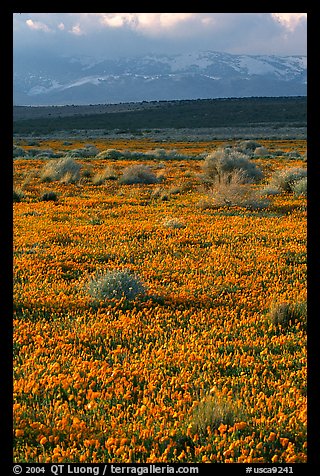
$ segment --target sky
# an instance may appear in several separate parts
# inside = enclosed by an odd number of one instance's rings
[[[307,55],[307,13],[19,13],[13,13],[13,43],[14,53],[78,55],[105,58],[128,57],[149,54],[173,54],[209,50],[236,54]]]

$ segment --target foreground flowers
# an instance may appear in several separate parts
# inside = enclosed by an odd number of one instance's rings
[[[306,299],[306,223],[305,198],[284,193],[273,197],[271,206],[261,212],[238,207],[202,210],[197,205],[202,194],[197,177],[200,169],[199,161],[176,161],[164,164],[165,187],[179,185],[179,191],[165,200],[154,198],[152,193],[157,185],[122,185],[112,180],[98,187],[87,181],[79,184],[43,183],[35,176],[25,190],[25,198],[14,206],[14,269],[15,288],[14,341],[14,373],[15,461],[21,462],[306,462],[306,332],[302,322],[296,321],[284,329],[270,320],[268,313],[272,302],[300,302]],[[123,298],[93,302],[86,287],[96,273],[128,268],[146,284],[147,293],[131,302]],[[14,162],[18,184],[30,170],[40,170],[44,162],[20,159]],[[57,203],[37,200],[44,189],[52,189],[60,195]],[[289,163],[263,159],[268,173]],[[201,402],[215,402],[219,419],[215,425],[207,415],[213,408]],[[170,218],[184,224],[183,228],[163,226]],[[91,161],[93,169],[104,168],[110,161]],[[118,160],[110,164],[120,170],[129,164]],[[209,425],[196,425],[199,418]]]

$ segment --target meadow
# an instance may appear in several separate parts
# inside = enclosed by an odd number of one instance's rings
[[[245,183],[236,175],[228,175],[226,182],[209,175],[204,167],[208,154],[227,148],[241,147],[240,141],[158,142],[154,140],[95,139],[90,145],[80,140],[16,140],[14,152],[14,361],[14,458],[16,462],[95,462],[280,463],[307,462],[306,257],[306,190],[302,185],[306,164],[306,140],[261,140],[255,149],[244,149],[248,158],[263,174],[259,181]],[[101,278],[117,270],[133,278],[127,287],[106,297],[106,283],[101,287]],[[52,170],[61,155],[72,156],[74,168],[61,176],[52,176]],[[137,165],[143,180],[124,181],[124,170]],[[298,171],[301,175],[281,186],[279,179],[288,169]]]

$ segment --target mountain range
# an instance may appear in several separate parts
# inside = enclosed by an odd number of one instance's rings
[[[302,96],[307,95],[307,56],[236,55],[211,51],[156,55],[152,54],[136,57],[112,59],[45,55],[33,56],[14,54],[13,95],[14,105],[64,105],[107,104],[128,102],[216,98]]]

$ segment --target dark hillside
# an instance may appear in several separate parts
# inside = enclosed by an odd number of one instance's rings
[[[129,130],[136,130],[148,128],[175,128],[232,127],[250,127],[254,125],[274,124],[276,125],[305,126],[307,119],[307,97],[283,97],[281,98],[254,98],[175,101],[160,101],[151,108],[143,107],[131,110],[110,113],[76,114],[72,116],[64,116],[62,110],[59,116],[56,106],[54,117],[45,117],[33,119],[26,114],[24,120],[14,120],[13,127],[14,133],[19,134],[35,133],[40,134],[52,133],[56,131],[87,130],[112,130],[116,129]],[[98,106],[92,106],[92,111]]]

